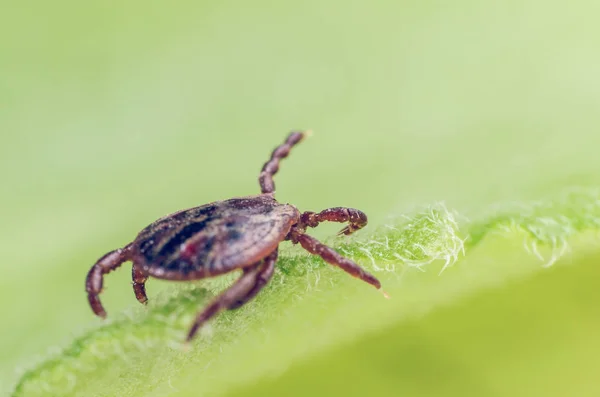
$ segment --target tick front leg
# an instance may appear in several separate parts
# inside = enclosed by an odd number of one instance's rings
[[[357,264],[349,259],[342,256],[332,248],[320,242],[313,237],[295,230],[290,233],[290,240],[294,243],[299,243],[304,249],[313,254],[318,255],[324,259],[329,264],[339,267],[343,270],[351,275],[364,281],[379,289],[381,288],[380,281],[374,276],[364,270]]]
[[[103,279],[104,275],[116,269],[123,263],[130,260],[131,248],[131,244],[124,248],[118,249],[110,252],[98,260],[88,272],[85,285],[89,303],[94,313],[102,318],[106,317],[106,313],[99,299],[99,295],[103,287]]]
[[[295,132],[291,132],[284,143],[276,148],[272,153],[270,158],[264,165],[259,176],[259,184],[261,188],[261,192],[269,194],[275,192],[275,187],[273,177],[279,170],[279,163],[282,159],[287,157],[292,147],[302,141],[308,132],[296,131]]]
[[[148,300],[145,289],[145,282],[147,281],[148,277],[134,261],[132,268],[132,273],[133,289],[137,300],[142,304],[146,304]]]
[[[251,267],[247,268],[237,281],[208,304],[197,316],[195,321],[191,327],[187,337],[187,342],[191,341],[201,326],[217,314],[224,310],[238,308],[258,293],[264,286],[270,278],[275,261],[266,259]],[[272,254],[267,258],[271,258]],[[277,254],[275,253],[275,259]]]
[[[311,211],[305,212],[301,215],[301,224],[310,227],[317,227],[320,223],[325,221],[342,223],[347,222],[350,223],[337,234],[349,235],[365,226],[368,221],[366,214],[359,210],[351,208],[339,207],[332,208],[326,209],[318,213],[310,212]]]

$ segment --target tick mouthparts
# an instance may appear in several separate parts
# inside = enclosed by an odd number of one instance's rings
[[[390,299],[390,295],[386,292],[382,290],[381,291],[383,295],[386,299]]]

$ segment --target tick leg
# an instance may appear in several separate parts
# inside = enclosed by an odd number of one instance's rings
[[[324,259],[329,264],[340,267],[343,270],[351,275],[364,281],[379,289],[381,285],[378,279],[364,270],[357,264],[349,259],[342,256],[332,248],[327,246],[311,236],[302,233],[296,230],[292,230],[290,234],[290,240],[294,243],[299,243],[304,249],[313,254],[318,255]]]
[[[233,310],[238,308],[242,306],[249,301],[259,293],[266,285],[269,282],[273,275],[278,254],[278,250],[276,250],[265,259],[260,271],[257,276],[256,281],[252,289],[244,296],[234,302],[228,306],[228,310]]]
[[[92,267],[88,273],[85,284],[89,303],[94,313],[102,318],[106,317],[106,313],[99,299],[99,294],[102,290],[103,284],[103,279],[104,275],[116,269],[123,263],[130,259],[131,244],[123,248],[109,252],[97,261]]]
[[[227,309],[236,308],[237,302],[244,302],[248,300],[257,293],[268,280],[270,270],[268,268],[274,265],[275,260],[264,260],[251,267],[247,268],[240,278],[236,282],[214,299],[199,313],[190,329],[187,338],[187,342],[191,341],[201,326],[220,312]],[[269,258],[273,255],[272,253]]]
[[[367,218],[366,214],[359,210],[351,208],[339,207],[332,208],[326,209],[318,213],[310,212],[304,212],[301,216],[301,224],[310,227],[317,227],[320,223],[325,221],[342,223],[345,222],[350,223],[337,234],[349,235],[362,228],[367,224]]]
[[[146,304],[148,300],[145,289],[145,282],[147,281],[148,277],[135,262],[132,267],[132,271],[133,289],[137,300],[142,304]]]
[[[271,157],[264,165],[259,176],[259,182],[262,194],[269,193],[275,193],[275,187],[273,177],[279,170],[279,164],[280,160],[287,157],[292,147],[300,142],[307,135],[306,132],[295,132],[290,133],[285,142],[272,151]]]

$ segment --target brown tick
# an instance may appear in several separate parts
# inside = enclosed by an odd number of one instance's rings
[[[188,333],[187,340],[191,340],[202,325],[221,311],[239,308],[253,298],[271,280],[278,254],[278,246],[281,241],[288,240],[295,244],[299,243],[305,250],[321,257],[327,262],[364,281],[379,289],[381,284],[374,276],[365,271],[355,263],[305,233],[307,227],[316,227],[321,221],[349,222],[339,233],[348,235],[367,225],[367,216],[359,210],[340,207],[326,209],[318,213],[312,212],[301,213],[292,205],[282,204],[275,200],[273,176],[278,172],[280,160],[287,157],[292,147],[304,139],[306,132],[291,132],[284,143],[272,152],[271,157],[264,165],[259,177],[261,194],[215,202],[174,213],[159,219],[142,230],[134,241],[122,248],[109,252],[98,260],[88,272],[85,284],[89,303],[96,316],[105,317],[106,313],[99,299],[103,286],[103,276],[127,261],[132,261],[133,290],[138,301],[145,304],[148,300],[145,290],[145,283],[150,276],[161,279],[182,281],[202,279],[241,269],[242,273],[239,279],[207,305],[197,316]]]

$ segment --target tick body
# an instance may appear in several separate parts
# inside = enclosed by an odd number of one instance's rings
[[[306,136],[306,132],[292,132],[283,144],[277,147],[263,167],[259,177],[261,194],[215,202],[177,212],[159,219],[142,230],[134,241],[122,248],[109,252],[98,260],[89,271],[85,283],[89,303],[96,316],[105,317],[106,313],[99,299],[104,275],[128,261],[133,262],[132,271],[133,288],[137,300],[144,304],[148,301],[144,285],[149,277],[179,281],[196,280],[215,276],[239,269],[243,273],[232,285],[209,303],[197,316],[188,333],[187,340],[191,340],[202,325],[221,311],[239,308],[254,297],[271,279],[277,259],[279,243],[287,240],[300,245],[312,254],[320,256],[327,262],[366,282],[379,289],[381,284],[376,278],[351,261],[307,234],[305,229],[326,221],[348,223],[339,233],[348,235],[367,225],[367,216],[359,210],[341,207],[331,208],[318,212],[299,212],[295,206],[276,202],[273,175],[278,172],[280,160],[288,156],[290,150]]]

